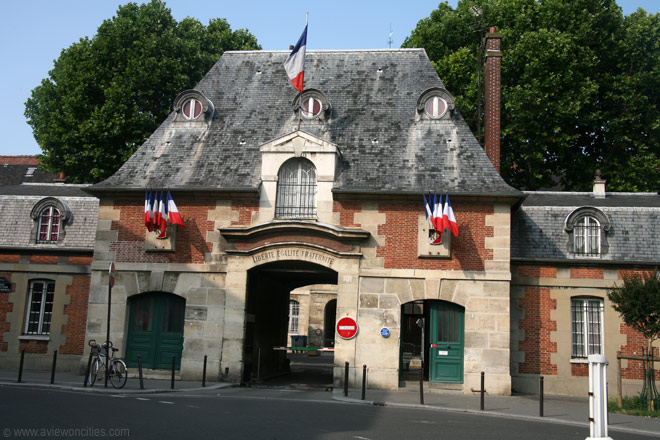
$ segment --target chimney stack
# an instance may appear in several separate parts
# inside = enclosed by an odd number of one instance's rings
[[[500,172],[500,124],[501,102],[501,42],[502,34],[497,31],[496,27],[492,26],[486,36],[485,53],[486,58],[485,63],[485,106],[484,110],[485,114],[485,151],[498,172]]]

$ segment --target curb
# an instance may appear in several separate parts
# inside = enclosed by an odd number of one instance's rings
[[[504,418],[527,421],[542,422],[574,426],[589,429],[589,424],[584,422],[580,422],[555,418],[512,414],[493,411],[486,411],[446,407],[422,404],[391,402],[387,402],[364,400],[341,396],[338,396],[333,393],[332,400],[350,404],[361,405],[365,405],[412,409],[438,411],[456,413]],[[660,437],[660,432],[652,431],[608,425],[608,431],[612,431],[643,435],[656,437]]]
[[[168,393],[184,392],[221,389],[237,387],[237,384],[225,383],[221,383],[203,387],[189,388],[161,389],[125,389],[105,388],[85,387],[66,385],[51,384],[28,382],[20,382],[22,383],[12,382],[0,381],[0,386],[5,387],[15,387],[34,388],[60,390],[88,393],[105,394],[145,394]]]

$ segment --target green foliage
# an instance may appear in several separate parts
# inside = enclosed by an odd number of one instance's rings
[[[427,18],[420,21],[402,46],[425,48],[448,89],[456,98],[457,106],[473,130],[477,128],[477,52],[488,26],[496,26],[502,34],[502,173],[507,182],[518,188],[531,190],[559,186],[571,190],[590,190],[596,168],[601,170],[610,191],[657,191],[660,187],[660,14],[650,15],[641,9],[625,18],[614,0],[459,0],[456,10],[444,3]],[[476,17],[470,9],[477,5],[482,11],[481,17]]]
[[[608,402],[608,411],[611,413],[618,413],[630,415],[656,418],[660,418],[660,409],[656,409],[653,411],[649,411],[639,395],[632,397],[624,397],[622,400],[622,406],[619,406],[615,399],[610,399]]]
[[[104,21],[93,38],[84,38],[62,51],[49,74],[33,91],[26,104],[25,114],[42,151],[41,164],[51,171],[64,172],[70,182],[98,182],[113,174],[170,113],[174,98],[182,91],[193,87],[226,50],[241,50],[260,49],[255,37],[246,30],[232,31],[225,19],[212,19],[206,27],[194,19],[188,17],[177,23],[163,1],[153,0],[145,4],[128,3],[119,7],[116,16]]]
[[[613,303],[613,307],[621,316],[624,322],[631,327],[642,334],[650,343],[654,340],[660,338],[660,279],[657,272],[656,274],[643,277],[636,275],[624,278],[623,285],[619,288],[615,288],[608,291],[608,298]]]

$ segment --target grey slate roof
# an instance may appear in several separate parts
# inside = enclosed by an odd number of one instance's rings
[[[640,263],[657,264],[660,259],[660,195],[647,193],[607,193],[606,198],[595,198],[589,193],[553,192],[524,192],[528,196],[512,216],[511,256],[513,260],[542,261],[564,260],[592,262]],[[610,219],[610,229],[606,234],[609,250],[599,258],[577,258],[568,251],[568,234],[564,229],[564,223],[568,215],[574,210],[581,207],[597,207]]]
[[[302,119],[301,130],[338,146],[342,154],[342,168],[333,190],[350,192],[419,193],[427,189],[454,194],[519,196],[521,193],[507,185],[496,171],[458,112],[451,120],[415,120],[417,100],[428,88],[444,86],[424,51],[420,49],[398,49],[392,50],[338,51],[309,51],[306,58],[305,87],[321,90],[333,108],[327,122]],[[173,122],[174,112],[122,167],[115,175],[93,187],[92,192],[162,188],[185,190],[221,190],[246,189],[257,191],[260,184],[261,159],[258,148],[265,143],[296,131],[298,122],[291,105],[298,94],[288,80],[282,64],[289,52],[250,51],[246,52],[226,52],[196,87],[214,103],[215,113],[211,124]]]
[[[98,199],[89,195],[82,190],[86,185],[42,184],[44,185],[30,184],[0,188],[0,210],[3,214],[3,219],[0,223],[0,248],[39,250],[82,250],[93,251],[98,215]],[[64,227],[64,238],[57,244],[37,244],[31,243],[34,223],[30,215],[34,205],[46,197],[55,197],[70,207],[72,218]]]
[[[3,164],[0,160],[0,186],[15,185],[26,182],[43,183],[51,183],[58,177],[58,173],[52,173],[46,172],[37,166],[33,165],[19,164]],[[28,168],[37,168],[30,174],[28,174]]]

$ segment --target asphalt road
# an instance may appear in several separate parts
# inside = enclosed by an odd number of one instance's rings
[[[168,438],[265,439],[398,439],[585,439],[589,434],[588,429],[571,426],[477,415],[449,413],[439,411],[346,404],[330,400],[329,392],[237,388],[183,393],[111,395],[0,386],[0,438],[119,438],[161,439]],[[644,436],[616,433],[617,440],[650,438]]]

